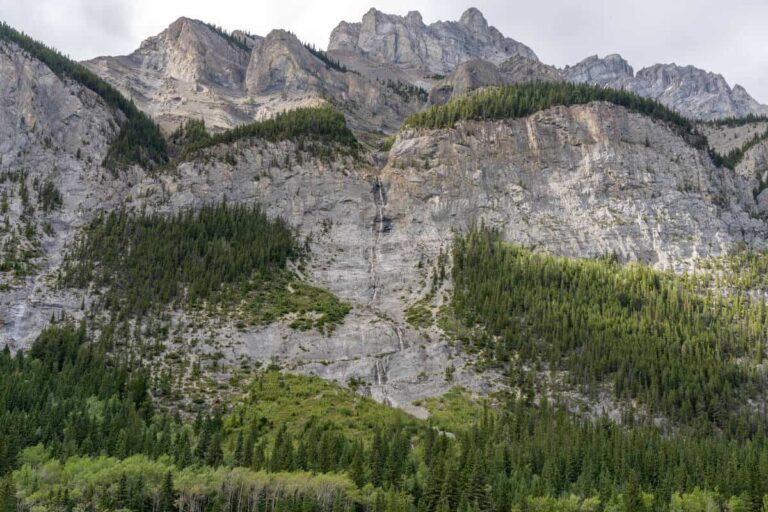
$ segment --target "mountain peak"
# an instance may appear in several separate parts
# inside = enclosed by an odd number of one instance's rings
[[[486,19],[480,10],[474,7],[470,7],[463,13],[459,21],[463,25],[467,26],[473,29],[488,29],[488,23]]]
[[[459,21],[439,21],[426,26],[419,11],[411,11],[405,16],[386,14],[372,8],[363,17],[362,21],[357,23],[342,22],[332,32],[328,47],[329,51],[351,52],[362,56],[377,65],[391,65],[425,74],[449,74],[458,64],[474,59],[483,59],[498,64],[516,55],[520,55],[532,60],[538,60],[533,51],[525,45],[504,36],[497,30],[489,25],[482,13],[476,8],[471,8],[464,12]]]
[[[416,10],[407,12],[406,19],[409,23],[416,25],[423,25],[423,18],[420,12]]]

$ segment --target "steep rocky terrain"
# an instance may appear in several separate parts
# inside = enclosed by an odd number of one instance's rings
[[[328,52],[356,69],[362,65],[357,59],[367,60],[376,64],[390,65],[412,72],[415,80],[427,78],[431,75],[447,75],[456,65],[471,59],[484,59],[497,64],[514,56],[522,56],[532,60],[538,60],[534,52],[523,44],[505,37],[495,28],[490,26],[480,11],[473,7],[464,12],[459,21],[441,21],[426,25],[418,11],[411,11],[405,16],[388,15],[372,8],[363,17],[360,23],[341,22],[331,33]]]
[[[58,308],[51,296],[43,292],[46,273],[60,263],[64,247],[74,234],[97,210],[119,205],[130,183],[130,174],[118,179],[101,166],[110,140],[116,135],[115,115],[96,94],[74,82],[61,79],[46,66],[12,43],[0,42],[0,135],[0,177],[0,189],[3,199],[2,214],[6,222],[1,235],[0,259],[3,263],[0,275],[0,321],[2,325],[0,339],[13,347],[24,346]]]
[[[371,10],[360,24],[342,23],[334,32],[329,54],[305,45],[292,33],[277,29],[262,37],[182,18],[127,57],[100,57],[81,66],[0,22],[0,511],[123,510],[334,511],[505,510],[761,510],[768,501],[768,462],[765,341],[768,268],[768,122],[757,116],[706,122],[702,119],[763,112],[744,90],[694,68],[654,67],[637,73],[620,57],[593,58],[563,71],[541,63],[527,47],[504,37],[472,8],[459,21],[424,24],[417,12],[400,18]],[[658,99],[697,120],[688,119],[645,97],[571,82],[616,86]],[[163,131],[106,81],[110,81],[163,125]]]
[[[479,223],[500,228],[506,239],[555,254],[585,257],[613,254],[621,261],[638,261],[679,272],[697,267],[699,260],[722,255],[743,244],[760,250],[765,244],[763,196],[753,197],[754,182],[766,163],[763,144],[751,149],[735,173],[715,166],[705,151],[695,149],[662,123],[607,103],[551,108],[520,120],[462,122],[454,129],[400,131],[388,153],[364,150],[356,157],[336,153],[319,159],[300,143],[250,140],[216,147],[161,169],[126,168],[116,173],[101,166],[120,117],[86,89],[55,74],[21,50],[7,43],[3,48],[2,185],[8,200],[6,243],[24,235],[30,265],[8,266],[3,276],[0,336],[15,349],[30,344],[54,313],[83,317],[93,298],[88,293],[58,288],[54,279],[65,248],[97,212],[122,206],[167,213],[222,200],[262,204],[270,215],[284,217],[310,244],[313,259],[301,272],[308,281],[331,291],[353,309],[332,335],[294,329],[286,319],[267,325],[238,326],[234,320],[215,320],[188,343],[168,347],[198,357],[220,352],[232,366],[243,359],[274,363],[343,383],[356,382],[377,400],[404,407],[425,397],[442,394],[456,383],[482,393],[500,385],[494,372],[476,375],[473,358],[434,321],[450,296],[451,280],[435,280],[450,251],[455,234]],[[276,29],[263,38],[242,33],[227,34],[201,22],[182,18],[127,57],[103,57],[85,64],[132,97],[170,131],[184,119],[202,117],[214,131],[258,119],[289,107],[329,102],[341,109],[358,132],[392,131],[408,113],[422,107],[419,93],[342,68],[357,61],[341,59],[349,51],[378,69],[394,66],[408,77],[456,69],[432,92],[435,104],[484,85],[554,79],[568,72],[573,81],[630,80],[633,70],[617,56],[561,71],[539,63],[533,53],[489,27],[478,11],[470,10],[458,21],[426,25],[414,14],[399,19],[371,11],[361,25],[343,25],[334,32],[331,55],[344,65],[325,60],[287,32]],[[738,130],[711,125],[706,133],[718,151],[742,145],[762,125]],[[28,202],[43,204],[47,181],[61,194],[61,202],[29,211]],[[438,57],[430,48],[453,35],[466,42]],[[179,328],[202,320],[188,312],[176,311],[170,321]],[[414,306],[428,312],[427,321],[413,321]],[[395,40],[400,53],[386,53]]]
[[[753,115],[767,115],[768,108],[752,98],[743,87],[737,85],[732,88],[721,75],[713,73],[691,66],[681,66],[674,64],[657,64],[640,70],[635,74],[629,63],[620,56],[615,54],[602,58],[592,56],[571,67],[567,67],[562,71],[565,79],[579,83],[588,83],[632,91],[642,96],[651,98],[691,118],[706,120]]]
[[[750,96],[744,88],[738,85],[731,88],[722,76],[690,66],[665,65],[659,64],[636,72],[620,55],[614,54],[603,58],[592,56],[573,66],[559,69],[519,56],[510,59],[497,66],[490,61],[476,60],[465,62],[459,65],[443,80],[435,84],[430,93],[430,103],[440,104],[455,96],[459,96],[477,88],[530,81],[566,81],[589,84],[630,91],[641,96],[653,99],[692,119],[707,120],[744,117],[749,115],[762,116],[768,114],[768,107],[760,104]]]
[[[478,59],[461,63],[453,70],[449,76],[439,82],[431,89],[429,98],[430,104],[437,105],[443,104],[453,98],[467,94],[473,90],[485,87],[537,81],[559,81],[563,79],[559,70],[555,68],[523,56],[515,56],[497,66],[490,62]]]
[[[210,128],[219,130],[270,117],[278,112],[294,108],[321,104],[329,100],[346,113],[354,125],[367,131],[390,130],[397,128],[405,115],[421,107],[417,99],[404,98],[378,81],[327,64],[302,44],[294,34],[280,30],[271,31],[265,38],[237,32],[231,35],[197,20],[180,18],[159,35],[149,38],[131,55],[119,57],[102,57],[83,63],[134,100],[138,106],[150,114],[170,133],[188,118],[203,118]]]
[[[440,21],[427,25],[416,10],[404,16],[390,15],[371,8],[358,23],[341,22],[331,33],[327,56],[342,66],[331,65],[305,48],[294,35],[277,29],[263,38],[239,30],[230,34],[198,20],[180,18],[159,35],[150,37],[130,56],[100,57],[84,64],[135,100],[140,107],[151,114],[169,133],[188,118],[204,118],[212,129],[224,129],[274,115],[283,110],[330,101],[343,110],[358,133],[393,132],[407,115],[423,106],[421,95],[404,93],[403,83],[430,91],[432,103],[440,103],[475,88],[537,80],[564,80],[629,90],[658,101],[691,118],[706,120],[768,114],[768,108],[754,100],[741,86],[730,87],[722,76],[689,66],[657,65],[636,72],[620,55],[594,56],[561,70],[541,63],[529,47],[505,36],[489,24],[480,11],[470,7],[458,21]]]

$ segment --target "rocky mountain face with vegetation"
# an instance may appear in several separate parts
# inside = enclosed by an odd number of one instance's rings
[[[0,511],[22,510],[265,510],[700,510],[760,510],[768,493],[768,444],[764,435],[768,169],[768,126],[759,104],[717,76],[690,68],[662,67],[635,72],[621,57],[592,58],[564,70],[542,64],[529,48],[502,35],[474,8],[455,21],[425,24],[417,12],[401,17],[370,10],[360,23],[340,23],[325,53],[278,29],[262,37],[182,18],[127,57],[101,57],[79,65],[2,24],[0,40],[0,341],[0,471]]]
[[[393,86],[352,73],[322,52],[303,44],[295,35],[283,30],[274,30],[264,37],[252,36],[243,32],[229,33],[198,20],[180,18],[159,35],[149,38],[131,55],[119,57],[101,57],[84,63],[88,68],[114,85],[155,118],[166,131],[171,132],[187,119],[205,119],[210,130],[221,130],[272,116],[276,113],[294,108],[318,105],[331,98],[349,115],[351,123],[366,131],[389,130],[396,128],[405,116],[420,107],[419,98],[402,95]]]
[[[651,98],[689,117],[706,121],[731,117],[739,118],[751,115],[768,115],[768,107],[760,104],[750,96],[744,88],[738,85],[731,87],[721,75],[690,66],[681,66],[674,64],[657,64],[640,70],[635,74],[630,64],[619,55],[610,55],[604,58],[592,56],[573,66],[565,68],[563,75],[565,79],[579,83],[588,83],[631,91],[641,96]]]

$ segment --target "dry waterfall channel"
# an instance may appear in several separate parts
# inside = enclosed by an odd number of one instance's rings
[[[373,221],[373,229],[375,234],[373,244],[370,251],[370,273],[373,291],[368,304],[371,305],[375,303],[379,291],[380,283],[380,279],[378,275],[379,255],[379,247],[382,236],[389,228],[386,223],[384,212],[386,204],[385,196],[381,179],[377,176],[372,190],[374,202],[376,209],[376,215]]]

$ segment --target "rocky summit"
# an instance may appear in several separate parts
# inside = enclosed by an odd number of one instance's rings
[[[768,108],[754,100],[743,87],[737,85],[732,88],[721,75],[699,69],[693,66],[679,66],[675,64],[657,64],[640,70],[635,74],[631,66],[619,55],[610,55],[603,58],[592,56],[562,71],[564,78],[575,82],[597,84],[602,86],[628,90],[645,97],[652,98],[692,118],[710,120],[732,117],[737,118],[752,115],[760,116],[768,114]]]
[[[768,497],[765,429],[768,236],[768,108],[720,75],[690,66],[659,64],[637,71],[619,55],[593,56],[564,69],[541,62],[532,49],[495,29],[475,7],[456,20],[426,23],[416,10],[401,16],[370,9],[359,22],[339,22],[323,50],[280,28],[258,35],[181,17],[127,56],[105,56],[78,63],[5,24],[0,25],[0,348],[0,510],[285,511],[761,510]]]

